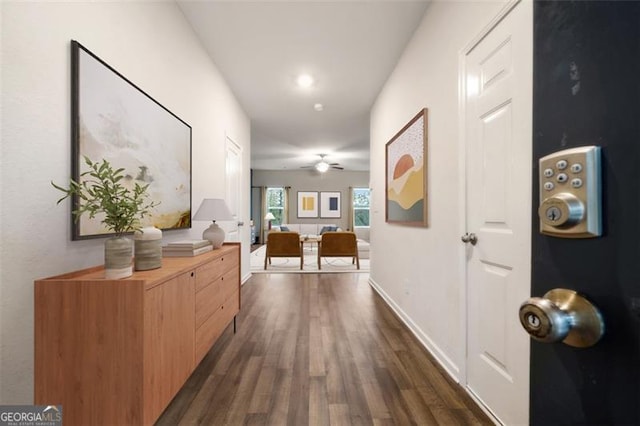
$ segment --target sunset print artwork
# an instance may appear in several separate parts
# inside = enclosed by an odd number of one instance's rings
[[[427,226],[427,172],[426,168],[427,146],[427,109],[423,109],[399,132],[386,144],[386,222],[391,223],[397,223],[416,226]]]

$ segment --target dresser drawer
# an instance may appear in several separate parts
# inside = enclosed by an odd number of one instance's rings
[[[238,268],[239,260],[239,253],[235,249],[232,253],[228,253],[215,259],[211,262],[196,269],[196,291],[198,291],[217,279],[229,270]]]
[[[201,361],[210,349],[213,344],[218,338],[239,311],[239,294],[237,289],[210,317],[206,319],[204,323],[196,331],[196,364]]]
[[[239,276],[238,270],[234,269],[229,271],[196,293],[195,300],[195,307],[196,329],[200,327],[205,320],[212,315],[233,292],[237,291]]]
[[[237,293],[239,288],[239,282],[240,278],[238,269],[233,270],[228,272],[221,278],[223,278],[220,282],[219,291],[222,296],[222,300],[227,300],[233,293]]]
[[[197,330],[204,322],[208,318],[221,306],[225,299],[221,294],[220,287],[221,280],[216,280],[200,291],[196,293],[195,300],[195,326]]]

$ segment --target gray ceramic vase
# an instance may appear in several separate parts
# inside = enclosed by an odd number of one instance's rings
[[[126,237],[110,237],[105,242],[105,278],[110,279],[116,279],[125,278],[131,276],[133,272],[132,260],[133,256],[133,240]]]

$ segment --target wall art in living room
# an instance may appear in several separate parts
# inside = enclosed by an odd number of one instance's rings
[[[428,184],[427,179],[427,109],[425,108],[407,123],[386,145],[386,191],[385,216],[386,222],[408,225],[426,227],[428,206],[427,191]]]
[[[320,218],[341,218],[341,192],[320,192]]]
[[[318,192],[314,191],[298,191],[297,194],[297,218],[318,218]]]
[[[75,40],[71,41],[72,88],[72,178],[79,183],[86,166],[84,160],[85,156],[96,162],[104,159],[115,165],[124,169],[124,184],[133,188],[135,182],[149,185],[147,190],[151,200],[160,203],[140,225],[153,226],[165,230],[191,228],[191,144],[192,130],[190,126]],[[101,223],[101,218],[82,215],[78,221],[73,221],[72,240],[92,238],[112,234]],[[77,196],[73,201],[74,211],[79,206]]]

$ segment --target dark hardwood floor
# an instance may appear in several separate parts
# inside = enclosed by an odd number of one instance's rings
[[[243,286],[241,311],[237,318],[237,334],[229,327],[196,370],[158,421],[158,425],[351,425],[475,425],[492,423],[461,389],[440,368],[409,331],[368,284],[368,274],[256,274]]]

